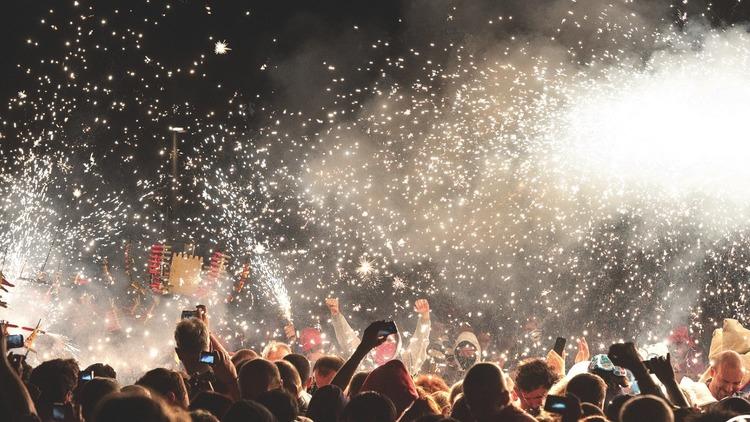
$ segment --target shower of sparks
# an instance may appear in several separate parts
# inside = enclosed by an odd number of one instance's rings
[[[689,325],[696,336],[709,335],[725,316],[750,322],[744,306],[750,286],[750,210],[741,199],[747,197],[746,130],[750,37],[738,30],[679,31],[644,21],[630,5],[602,3],[595,13],[581,13],[573,0],[542,43],[508,36],[481,55],[461,42],[436,40],[398,50],[386,39],[367,40],[367,59],[313,63],[330,77],[314,96],[322,105],[310,111],[300,102],[278,105],[277,99],[227,88],[237,81],[213,81],[225,61],[205,57],[206,44],[181,46],[180,59],[156,47],[167,12],[150,8],[147,17],[88,2],[49,11],[26,43],[29,59],[18,65],[27,78],[0,115],[0,249],[3,271],[16,286],[7,293],[9,319],[27,325],[37,321],[64,336],[40,336],[41,357],[81,351],[82,365],[104,360],[129,375],[157,365],[173,364],[171,331],[182,310],[207,303],[213,330],[230,344],[249,347],[283,335],[281,318],[311,325],[326,325],[320,304],[334,294],[355,318],[409,315],[414,298],[435,297],[434,317],[457,327],[466,322],[508,342],[508,357],[538,353],[558,334],[574,337],[587,330],[599,345],[628,334],[657,343],[677,325]],[[231,258],[225,276],[192,297],[155,295],[150,289],[145,270],[151,245],[159,242],[181,253],[192,243],[204,259],[219,250]],[[178,142],[178,175],[172,180],[170,125],[185,126]],[[38,42],[60,43],[66,43],[48,57],[38,57]],[[493,30],[514,19],[500,15],[487,24]],[[215,55],[231,52],[226,40],[214,43]],[[277,64],[271,56],[258,66],[270,74]],[[244,285],[235,284],[246,262],[250,273]],[[370,283],[373,273],[393,283]],[[446,26],[460,19],[451,11]],[[106,322],[89,316],[108,314]]]

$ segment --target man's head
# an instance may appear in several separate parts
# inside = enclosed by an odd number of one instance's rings
[[[294,366],[298,373],[300,377],[302,383],[302,387],[305,391],[311,386],[312,382],[310,361],[304,356],[299,354],[290,354],[282,358],[286,361],[290,362]]]
[[[597,375],[589,373],[583,373],[577,375],[570,379],[566,387],[566,392],[573,394],[583,403],[589,403],[601,409],[603,409],[607,386],[603,379]]]
[[[51,405],[55,403],[67,403],[72,401],[72,394],[78,383],[79,369],[77,362],[72,359],[55,359],[44,362],[32,370],[29,382],[38,388],[40,393],[36,404],[41,407],[43,412],[48,406],[51,410]]]
[[[294,422],[299,414],[297,399],[288,392],[284,390],[277,389],[264,392],[258,396],[257,402],[267,408],[276,418],[278,422]]]
[[[653,422],[674,422],[674,416],[672,411],[664,400],[658,397],[650,395],[644,395],[635,397],[626,402],[620,412],[619,422],[642,422],[646,421]]]
[[[712,362],[709,372],[711,378],[708,387],[713,397],[718,400],[721,400],[736,393],[742,386],[742,382],[744,374],[744,370],[741,358],[739,354],[733,351],[725,351],[716,355]]]
[[[204,365],[199,362],[200,353],[209,350],[209,336],[208,329],[204,322],[196,318],[183,319],[177,324],[174,335],[176,345],[175,350],[179,358],[186,370],[190,373],[196,372]]]
[[[129,422],[133,421],[148,422],[168,422],[172,421],[170,409],[162,403],[161,399],[122,393],[115,393],[105,397],[94,412],[93,422]]]
[[[342,412],[341,419],[342,422],[395,422],[397,418],[396,409],[392,402],[387,397],[375,392],[369,391],[359,394],[351,399]]]
[[[190,402],[188,395],[182,376],[178,372],[169,370],[164,368],[157,368],[147,372],[144,376],[137,380],[135,384],[143,386],[160,395],[170,404],[186,410]]]
[[[294,397],[297,397],[302,389],[302,383],[299,375],[295,367],[289,362],[283,359],[274,362],[278,369],[282,380],[282,388]]]
[[[330,384],[338,371],[344,365],[344,360],[336,356],[328,355],[320,358],[316,361],[313,370],[313,379],[316,386],[321,387]]]
[[[540,359],[532,359],[521,364],[515,371],[515,393],[519,397],[522,408],[535,414],[542,406],[549,390],[558,380],[558,376],[546,362]]]
[[[510,403],[510,395],[506,387],[502,373],[499,367],[491,363],[479,363],[470,368],[465,377],[463,383],[463,388],[464,398],[473,416],[478,420],[486,419],[491,417],[498,411]]]
[[[256,359],[247,362],[242,366],[239,376],[239,386],[242,399],[255,400],[262,393],[282,386],[281,376],[277,367],[274,363],[264,359]]]
[[[112,393],[119,392],[120,388],[116,380],[109,378],[101,378],[97,377],[89,381],[82,387],[77,395],[77,402],[81,405],[84,418],[84,420],[92,420],[94,410],[104,397]]]
[[[250,349],[240,349],[232,355],[231,359],[236,368],[239,368],[241,363],[250,360],[256,359],[260,356],[256,352]]]
[[[281,360],[285,356],[291,353],[291,349],[289,345],[281,342],[271,341],[265,347],[262,354],[263,358],[273,362],[274,361]]]

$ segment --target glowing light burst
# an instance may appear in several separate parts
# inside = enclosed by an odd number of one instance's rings
[[[214,53],[218,55],[223,55],[228,53],[231,49],[226,41],[219,41],[215,43],[214,49]]]
[[[746,202],[750,186],[736,181],[750,179],[750,167],[747,162],[750,152],[746,122],[750,109],[747,99],[750,95],[750,75],[746,70],[750,64],[750,36],[739,30],[728,33],[709,33],[700,50],[676,48],[658,52],[644,65],[625,64],[606,69],[601,77],[579,81],[569,88],[570,103],[563,113],[561,131],[552,131],[560,148],[559,159],[568,169],[591,178],[660,190],[670,195],[683,196],[697,193]]]
[[[356,270],[357,273],[366,278],[374,274],[377,271],[374,267],[374,260],[371,260],[366,257],[361,257],[359,261],[359,265]]]

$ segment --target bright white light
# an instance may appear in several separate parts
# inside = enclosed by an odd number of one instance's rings
[[[582,82],[570,95],[571,104],[562,118],[563,132],[560,159],[564,166],[583,172],[587,176],[631,184],[655,186],[672,195],[700,193],[744,198],[750,191],[750,132],[747,124],[750,117],[750,78],[749,65],[750,37],[738,32],[720,37],[716,34],[709,36],[700,52],[691,51],[680,54],[661,52],[640,69],[627,66],[608,70],[600,80]]]
[[[219,55],[223,55],[231,51],[231,47],[230,49],[226,41],[219,41],[215,43],[215,51],[214,49],[215,54]]]

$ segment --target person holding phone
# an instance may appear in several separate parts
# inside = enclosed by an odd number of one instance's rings
[[[429,302],[425,299],[417,299],[414,305],[414,309],[418,316],[416,328],[406,348],[399,348],[400,334],[395,333],[387,337],[386,341],[376,349],[371,359],[370,367],[378,366],[393,358],[399,356],[412,374],[418,373],[423,363],[427,358],[427,348],[429,344],[429,338],[431,327]],[[338,298],[328,298],[325,302],[331,313],[331,320],[338,343],[345,355],[351,355],[359,344],[359,338],[340,311]]]

